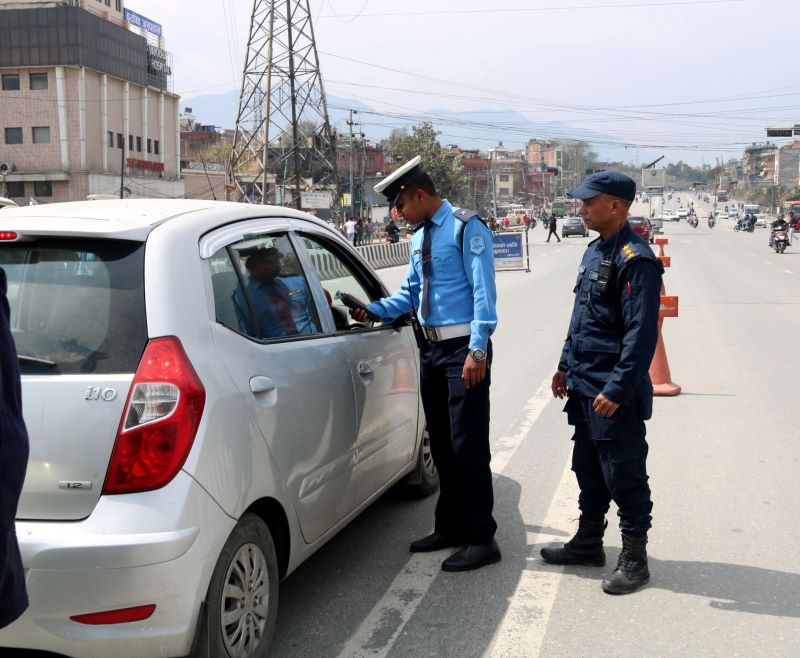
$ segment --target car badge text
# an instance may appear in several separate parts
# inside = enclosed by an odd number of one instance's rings
[[[113,388],[105,388],[90,386],[86,389],[85,400],[90,401],[100,401],[100,400],[108,402],[115,400],[117,396],[117,391]]]

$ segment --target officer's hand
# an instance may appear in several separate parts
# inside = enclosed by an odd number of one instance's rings
[[[351,317],[357,321],[363,323],[368,322],[369,319],[365,310],[358,308],[354,309],[350,308],[349,311]]]
[[[486,377],[486,359],[479,362],[474,359],[470,354],[468,354],[462,371],[462,378],[467,389],[480,383]]]
[[[608,399],[602,393],[597,395],[593,403],[593,410],[599,415],[605,417],[611,417],[616,412],[620,405]]]
[[[566,376],[566,372],[558,370],[553,377],[551,387],[554,397],[561,399],[567,396]]]

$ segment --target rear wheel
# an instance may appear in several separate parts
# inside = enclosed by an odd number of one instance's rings
[[[278,591],[278,568],[276,552],[270,531],[262,519],[254,514],[245,514],[234,528],[222,550],[210,582],[197,650],[192,656],[214,658],[264,658],[268,655],[277,615]]]
[[[411,474],[407,483],[415,494],[421,497],[425,497],[430,495],[437,491],[439,487],[439,478],[437,469],[433,461],[429,435],[427,429],[423,433],[422,440],[418,455],[417,465],[413,473]]]

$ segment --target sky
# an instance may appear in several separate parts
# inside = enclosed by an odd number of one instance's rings
[[[506,148],[522,148],[530,137],[569,137],[571,129],[589,130],[601,136],[593,147],[630,155],[624,160],[637,163],[658,154],[697,165],[740,156],[745,145],[766,140],[766,127],[789,127],[800,123],[800,79],[796,73],[800,41],[797,0],[519,0],[310,0],[326,94],[367,104],[379,113],[361,117],[366,137],[381,124],[383,115],[402,114],[417,124],[437,111],[519,112],[529,121],[546,123],[550,134],[530,135],[525,127],[498,121],[491,134],[501,133]],[[228,92],[239,87],[253,0],[194,0],[190,3],[131,0],[125,6],[163,25],[167,49],[174,54],[175,91],[188,101],[195,96]],[[455,120],[434,121],[444,143],[458,143],[464,132]]]

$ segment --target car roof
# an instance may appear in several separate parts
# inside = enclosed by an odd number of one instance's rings
[[[192,217],[203,218],[207,224],[210,215],[224,223],[241,219],[270,217],[297,218],[309,220],[324,226],[329,226],[315,217],[303,212],[283,207],[232,202],[176,199],[153,200],[141,199],[122,199],[44,204],[15,208],[5,208],[0,219],[0,228],[13,229],[23,234],[42,235],[106,237],[144,241],[152,230],[161,224],[178,219],[186,220]]]

